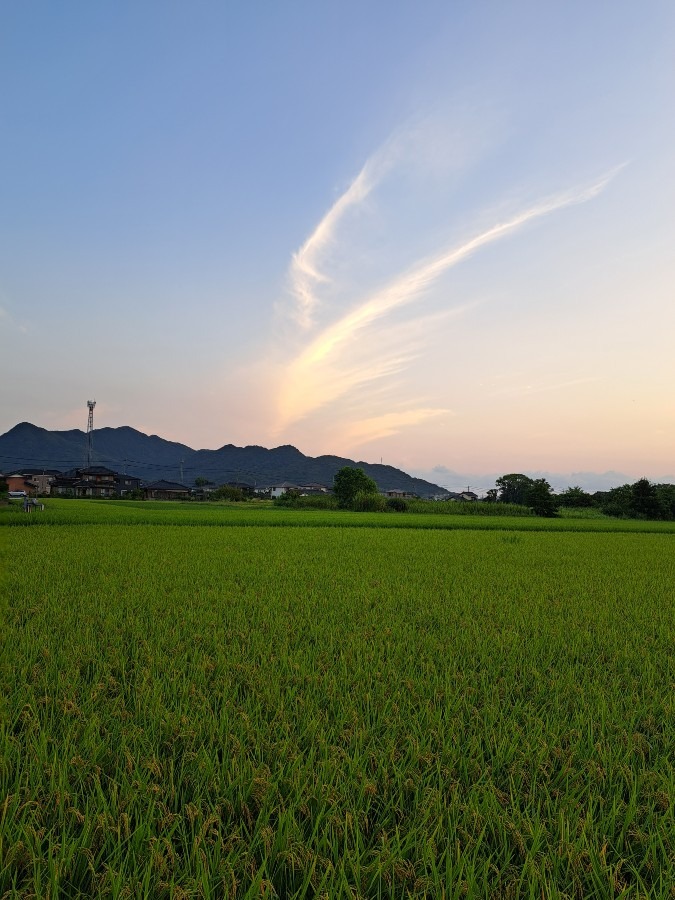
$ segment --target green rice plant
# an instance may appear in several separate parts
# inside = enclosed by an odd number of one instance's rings
[[[402,516],[319,508],[278,508],[268,501],[245,503],[148,501],[96,500],[72,500],[49,498],[43,512],[24,513],[20,505],[0,508],[0,526],[40,527],[58,525],[150,525],[215,526],[249,527],[254,526],[287,527],[456,529],[550,531],[577,531],[643,533],[675,533],[675,521],[618,520],[608,517],[590,518],[584,515],[546,520],[530,515],[505,516],[501,515],[461,513],[461,509],[478,506],[470,503],[461,504],[429,503],[422,514],[411,510]],[[499,504],[481,504],[485,508]]]
[[[7,592],[0,637],[0,895],[48,897],[667,897],[675,881],[675,706],[672,699],[675,562],[672,534],[400,528],[77,525],[2,529]]]
[[[437,515],[442,514],[456,516],[483,516],[506,517],[524,516],[529,517],[534,516],[533,510],[529,507],[513,503],[491,503],[480,501],[434,501],[414,499],[408,501],[408,507],[411,512]]]

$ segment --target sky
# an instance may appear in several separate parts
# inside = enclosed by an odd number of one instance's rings
[[[253,3],[155,0],[93,4],[37,2],[0,7],[0,434],[22,421],[57,430],[87,427],[87,400],[96,399],[96,427],[126,425],[195,447],[292,444],[311,456],[329,453],[393,465],[451,487],[469,475],[489,487],[488,473],[537,472],[598,487],[636,477],[675,478],[675,6],[670,2],[434,2]]]

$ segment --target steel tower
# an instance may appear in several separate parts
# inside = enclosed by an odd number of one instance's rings
[[[93,421],[93,411],[97,401],[87,401],[88,412],[87,435],[87,467],[90,467],[92,463],[93,447],[93,432],[94,428]]]

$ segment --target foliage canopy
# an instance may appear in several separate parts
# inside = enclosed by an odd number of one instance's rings
[[[378,494],[378,487],[375,481],[365,474],[362,468],[344,466],[335,474],[333,487],[333,491],[340,506],[346,507],[351,505],[358,494]]]

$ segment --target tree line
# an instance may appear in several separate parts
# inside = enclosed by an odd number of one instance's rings
[[[642,478],[632,484],[626,484],[608,491],[586,492],[579,486],[573,486],[558,494],[554,494],[550,485],[544,478],[532,479],[518,472],[497,478],[495,488],[487,492],[486,501],[515,503],[529,506],[537,515],[552,516],[557,515],[559,509],[596,509],[606,515],[622,518],[669,520],[675,519],[675,485],[651,483],[647,478]]]
[[[511,504],[528,507],[535,515],[547,517],[558,516],[561,508],[574,509],[596,509],[606,515],[623,518],[633,518],[671,520],[675,519],[675,484],[654,484],[646,478],[606,491],[586,492],[579,486],[572,486],[557,495],[544,477],[534,479],[520,473],[510,473],[497,478],[493,489],[489,490],[481,502]],[[359,468],[344,467],[336,473],[333,489],[339,505],[343,508],[367,511],[389,508],[404,511],[406,507],[405,501],[394,497],[391,502],[386,502],[379,494],[377,484]]]

